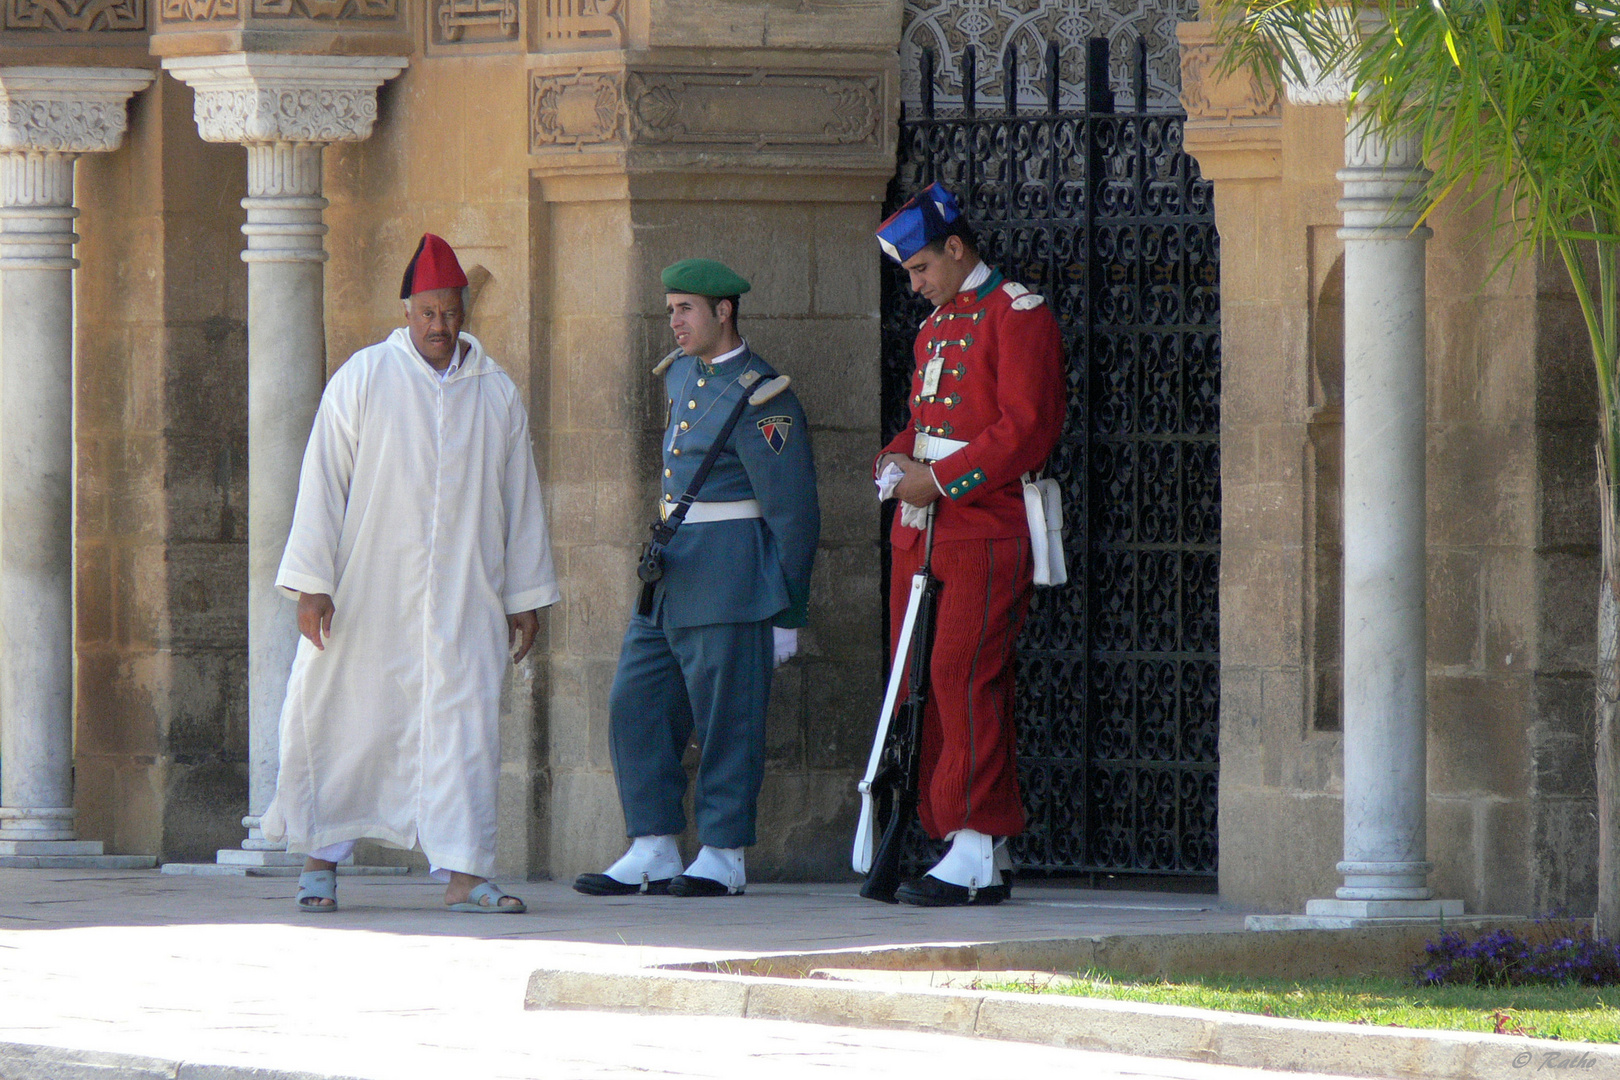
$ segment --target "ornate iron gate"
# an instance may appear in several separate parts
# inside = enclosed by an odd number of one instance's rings
[[[1063,327],[1068,360],[1068,425],[1047,470],[1063,485],[1069,586],[1037,590],[1020,644],[1018,723],[1022,787],[1030,825],[1012,849],[1020,869],[1056,872],[1116,872],[1209,876],[1215,873],[1218,708],[1219,404],[1218,248],[1210,185],[1181,150],[1182,114],[1147,108],[1144,50],[1138,45],[1130,112],[1115,113],[1108,85],[1108,41],[1089,41],[1083,107],[1061,111],[1058,45],[1045,50],[1045,102],[1020,109],[1016,44],[1003,55],[1003,104],[994,115],[978,116],[974,49],[962,50],[960,115],[935,115],[933,52],[922,50],[922,116],[901,116],[898,171],[889,191],[889,211],[930,182],[941,181],[961,198],[988,262],[1047,297]],[[906,426],[913,336],[930,308],[908,290],[904,273],[889,263],[882,296],[885,438]],[[929,858],[918,830],[915,863]]]

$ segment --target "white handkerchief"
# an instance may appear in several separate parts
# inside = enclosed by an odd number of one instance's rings
[[[920,530],[927,528],[928,507],[916,507],[903,501],[900,505],[900,517],[903,525]]]
[[[891,460],[875,480],[880,500],[883,501],[893,497],[895,488],[904,477],[904,471]]]

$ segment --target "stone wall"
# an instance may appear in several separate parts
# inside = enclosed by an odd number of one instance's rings
[[[1455,199],[1436,220],[1429,262],[1429,572],[1430,846],[1436,862],[1435,888],[1473,901],[1472,910],[1537,913],[1563,906],[1586,912],[1595,903],[1595,799],[1592,732],[1598,537],[1593,454],[1596,392],[1583,328],[1561,264],[1523,261],[1493,277],[1486,276],[1503,252],[1489,240],[1490,208],[1462,208]]]
[[[118,152],[80,157],[77,168],[81,268],[76,275],[77,615],[76,795],[81,836],[104,840],[111,852],[158,854],[165,859],[210,858],[215,848],[239,844],[246,799],[246,340],[246,269],[239,259],[245,172],[241,149],[204,144],[196,137],[190,90],[165,77],[131,103],[129,137]]]
[[[1432,216],[1428,258],[1428,576],[1429,851],[1437,895],[1465,899],[1470,912],[1513,913],[1589,909],[1594,899],[1590,674],[1597,561],[1590,444],[1595,437],[1590,369],[1561,268],[1520,261],[1495,276],[1488,209],[1452,201]],[[1336,170],[1343,165],[1344,112],[1336,107],[1293,107],[1247,76],[1215,77],[1207,25],[1182,25],[1189,150],[1216,184],[1217,223],[1222,237],[1223,399],[1222,660],[1220,886],[1224,900],[1257,910],[1300,911],[1307,899],[1333,896],[1342,851],[1342,750],[1338,699],[1343,290]]]

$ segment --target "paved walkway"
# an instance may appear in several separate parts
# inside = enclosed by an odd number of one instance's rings
[[[527,916],[467,916],[437,910],[443,887],[418,878],[342,878],[339,913],[302,915],[291,907],[291,880],[166,877],[153,872],[0,871],[0,1041],[149,1055],[157,1058],[381,1080],[462,1075],[489,1078],[658,1076],[735,1078],[994,1075],[1176,1078],[1180,1080],[1275,1080],[1285,1074],[1133,1058],[955,1037],[721,1018],[641,1017],[585,1012],[523,1012],[523,990],[533,968],[564,963],[614,969],[653,963],[886,944],[1047,938],[1099,934],[1241,929],[1242,913],[1219,909],[1213,897],[1027,887],[1002,908],[923,911],[861,901],[847,885],[757,885],[741,898],[684,901],[668,898],[590,899],[552,882],[510,887],[531,905]]]

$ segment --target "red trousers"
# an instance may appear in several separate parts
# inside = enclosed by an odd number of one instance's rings
[[[935,541],[932,568],[941,584],[932,657],[930,694],[925,711],[920,754],[920,819],[927,833],[938,840],[963,827],[994,836],[1018,835],[1026,825],[1016,773],[1015,688],[1015,644],[1029,605],[1032,570],[1028,538]],[[891,583],[891,657],[902,625],[912,578],[924,555],[922,542],[910,550],[894,549]]]

